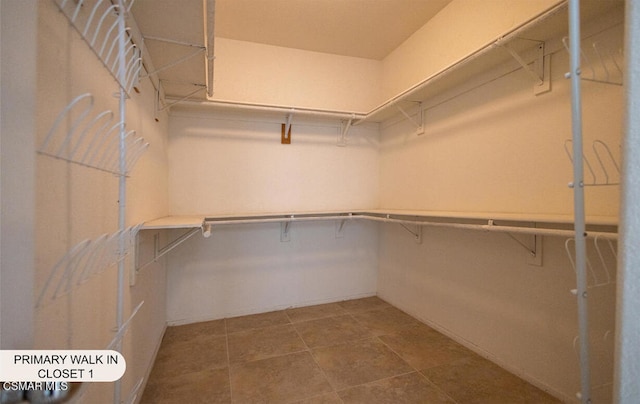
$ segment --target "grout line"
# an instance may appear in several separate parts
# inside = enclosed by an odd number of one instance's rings
[[[319,364],[316,360],[313,354],[313,349],[308,346],[308,345],[296,327],[295,326],[293,327],[296,333],[302,341],[305,346],[307,347],[307,351],[310,355],[313,361],[321,372],[327,382],[332,389],[333,392],[336,393],[336,389],[334,387],[330,382],[324,370]]]
[[[355,312],[347,312],[334,313],[318,318],[293,323],[288,313],[284,310],[288,323],[278,324],[255,328],[229,333],[228,318],[223,319],[226,353],[227,372],[229,387],[229,395],[233,403],[233,390],[231,382],[230,339],[230,335],[251,331],[256,331],[283,326],[291,326],[298,337],[303,343],[304,348],[298,351],[277,355],[259,360],[267,360],[272,358],[304,352],[308,352],[313,362],[331,388],[332,391],[303,398],[306,400],[319,397],[325,394],[334,394],[341,403],[345,403],[338,393],[353,388],[371,384],[416,372],[430,386],[452,402],[458,404],[455,400],[418,369],[412,365],[380,337],[397,335],[405,329],[394,329],[377,335],[362,323],[356,319],[357,315],[386,309],[390,307],[397,308],[390,304],[388,306],[367,310],[359,310]],[[380,343],[404,362],[412,371],[402,373],[348,387],[338,389],[331,382],[325,371],[320,365],[313,354],[315,351],[332,347],[367,340],[372,340]],[[302,336],[295,324],[332,318],[344,317],[348,315],[353,324],[365,329],[372,334],[366,337],[345,340],[341,338],[338,343],[311,348]],[[162,343],[167,335],[166,330],[158,348],[158,354],[162,348]],[[412,315],[405,313],[419,322],[425,324]],[[455,342],[456,341],[444,334],[443,336]],[[504,370],[508,373],[518,377],[517,374]],[[158,358],[156,357],[152,366],[155,366]],[[436,328],[430,327],[438,332]],[[488,361],[498,366],[492,361]],[[436,365],[443,366],[447,364]]]
[[[430,385],[454,403],[459,404],[438,386],[429,379],[418,369],[412,365],[406,360],[395,350],[380,338],[382,336],[397,334],[402,331],[396,331],[391,333],[383,334],[376,336],[376,339],[379,341],[391,351],[396,355],[412,369],[415,371],[410,372],[399,375],[392,376],[387,379],[404,375],[405,374],[416,373]],[[406,314],[415,319],[416,318],[406,313]],[[422,323],[420,320],[416,319],[418,321]],[[385,380],[384,378],[379,380]],[[391,306],[395,308],[392,304]]]
[[[335,395],[339,399],[341,403],[345,403],[339,395],[336,389],[330,381],[324,369],[320,365],[313,354],[313,349],[308,346],[308,345],[296,327],[294,322],[293,327],[296,333],[302,341],[307,348],[307,351],[311,357],[311,358],[317,367],[320,371],[328,385],[331,387],[332,391]],[[337,315],[332,315],[321,318],[323,319],[325,318],[341,316],[342,314]],[[321,396],[322,395],[307,397],[304,399],[308,399]],[[328,394],[327,392],[322,394]],[[308,321],[313,321],[312,319]]]
[[[454,398],[450,396],[437,385],[419,371],[417,372],[419,376],[423,378],[427,383],[433,387],[442,394],[454,403],[457,404],[462,404],[457,402],[459,401],[454,400]]]
[[[233,401],[233,390],[231,380],[231,368],[230,357],[229,342],[229,338],[227,326],[227,320],[225,317],[223,320],[224,322],[225,336],[227,363],[227,371],[229,386],[229,396],[232,403]]]

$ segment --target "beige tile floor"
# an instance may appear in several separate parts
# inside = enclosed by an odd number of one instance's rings
[[[493,403],[498,404],[521,403],[560,403],[556,399],[497,366],[378,298],[360,299],[187,325],[168,327],[141,403],[305,403],[361,403],[365,404],[380,403]]]

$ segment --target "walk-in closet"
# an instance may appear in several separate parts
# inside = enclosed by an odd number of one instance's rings
[[[0,350],[113,350],[127,362],[123,376],[112,382],[68,381],[64,390],[20,389],[4,382],[1,403],[267,403],[637,403],[640,396],[640,211],[640,116],[640,3],[629,0],[1,0],[1,197]]]

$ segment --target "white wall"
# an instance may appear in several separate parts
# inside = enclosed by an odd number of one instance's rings
[[[579,388],[578,360],[572,346],[577,332],[576,300],[569,292],[575,285],[574,275],[561,238],[545,236],[543,244],[543,267],[526,265],[527,252],[507,235],[424,227],[423,243],[417,246],[402,228],[381,227],[379,264],[378,295],[439,329],[512,371],[568,401],[573,401]],[[533,96],[531,80],[521,69],[436,106],[426,103],[426,134],[416,137],[415,129],[404,120],[395,120],[382,126],[380,152],[380,201],[383,208],[445,211],[532,214],[572,214],[572,191],[566,186],[572,177],[571,166],[563,147],[564,140],[570,137],[570,113],[568,84],[562,76],[567,68],[567,55],[562,50],[552,56],[552,92]],[[588,146],[597,137],[608,143],[619,162],[623,103],[622,87],[583,81],[584,135]],[[593,387],[612,381],[615,287],[613,283],[590,290]],[[587,193],[587,214],[605,216],[612,220],[618,217],[619,186],[588,188]],[[591,260],[599,280],[606,278],[603,265],[590,240]],[[614,38],[615,50],[621,44],[622,25],[597,35],[609,41]],[[611,388],[593,389],[594,402],[611,402]],[[607,255],[603,263],[614,273],[615,257]],[[521,241],[532,245],[532,238],[520,236]],[[596,161],[590,150],[585,150],[591,161]],[[601,244],[603,252],[608,246]]]
[[[338,110],[365,112],[381,101],[379,82],[381,78],[382,66],[380,61],[299,50],[216,37],[215,44],[216,60],[215,58],[214,99]]]
[[[411,124],[406,120],[391,122],[382,129],[380,161],[380,205],[385,208],[426,210],[564,214],[572,214],[572,191],[566,186],[572,179],[571,163],[564,149],[564,142],[571,137],[569,93],[569,82],[563,78],[568,58],[563,50],[552,57],[552,92],[535,97],[531,79],[522,69],[432,108],[426,103],[424,136],[413,136]],[[620,135],[622,131],[622,87],[585,82],[583,87],[584,137],[589,148],[584,152],[594,165],[598,178],[603,179],[590,143],[597,139],[606,141],[619,163],[620,159]],[[594,187],[587,190],[587,214],[616,217],[618,212],[618,192],[605,187]],[[619,175],[610,167],[612,178],[619,180]],[[608,119],[602,119],[602,110],[606,107]],[[623,27],[619,26],[612,30],[620,35]],[[590,181],[591,177],[586,175],[585,180]]]
[[[481,2],[473,0],[454,0],[383,60],[382,73],[382,94],[385,99],[389,99],[476,50],[494,41],[515,28],[558,3],[558,0],[513,1],[509,0],[490,0]]]
[[[293,118],[291,145],[280,144],[281,121],[279,117],[186,108],[175,108],[171,114],[169,147],[171,208],[172,214],[239,215],[250,213],[275,213],[369,209],[377,206],[378,131],[376,125],[364,125],[350,130],[347,147],[336,146],[341,122]],[[216,228],[210,240],[198,236],[172,251],[169,259],[168,310],[169,322],[179,323],[265,311],[375,294],[377,236],[370,225],[347,223],[345,238],[336,239],[334,223],[296,223],[292,225],[291,242],[280,242],[280,224]]]
[[[169,145],[171,211],[173,215],[203,214],[207,215],[281,212],[326,211],[368,209],[377,206],[378,131],[376,125],[364,125],[352,128],[349,133],[348,146],[339,148],[336,144],[341,130],[339,121],[315,121],[295,116],[292,125],[292,140],[290,145],[281,145],[280,140],[283,117],[223,113],[219,111],[183,108],[174,108],[171,115]]]
[[[372,223],[346,222],[343,237],[336,238],[336,224],[332,222],[318,222],[308,223],[294,222],[290,228],[290,242],[280,242],[280,223],[214,227],[212,238],[206,239],[199,236],[173,250],[168,260],[168,320],[172,325],[276,310],[375,295],[377,274],[377,234]]]
[[[543,267],[527,265],[527,251],[504,234],[424,227],[422,244],[416,244],[409,233],[399,226],[381,226],[380,238],[378,292],[379,296],[518,375],[568,401],[573,401],[579,386],[578,358],[572,343],[577,334],[575,298],[569,291],[575,287],[575,277],[564,248],[564,239],[549,237],[543,238]],[[612,340],[604,341],[604,332],[614,331],[614,283],[606,287],[591,291],[592,315],[593,376],[594,386],[611,380],[612,364],[611,358]],[[610,402],[610,389],[595,395],[596,402]],[[590,257],[599,276],[603,276],[601,264],[595,253]],[[533,244],[533,237],[517,236],[524,243]],[[608,254],[607,263],[612,269],[615,262]]]
[[[37,299],[58,262],[76,245],[84,240],[95,240],[103,234],[112,234],[118,230],[118,176],[44,155],[36,154],[36,207],[32,212],[37,224],[33,298]],[[88,120],[105,110],[111,110],[118,117],[118,98],[113,96],[119,89],[115,81],[53,2],[38,2],[37,114],[34,121],[37,125],[36,146],[41,144],[56,118],[69,102],[79,95],[88,92],[94,95],[94,104]],[[114,337],[116,322],[117,266],[113,265],[80,284],[73,284],[69,290],[54,299],[47,298],[35,311],[33,349],[105,349]],[[127,102],[127,129],[134,130],[151,144],[149,149],[132,171],[127,183],[126,210],[126,226],[133,225],[168,214],[167,173],[168,168],[166,151],[167,117],[161,114],[159,123],[155,121],[154,101],[155,93],[149,81],[139,83],[140,93],[133,92]],[[146,302],[133,320],[123,341],[123,353],[127,363],[127,371],[122,379],[122,399],[126,398],[133,386],[149,372],[166,324],[165,301],[166,272],[161,262],[140,273],[134,286],[129,286],[127,273],[124,294],[124,320],[128,319],[131,312],[141,301]],[[77,402],[100,402],[113,395],[113,383],[89,383]],[[125,261],[125,271],[133,271],[133,260],[130,255]],[[67,118],[62,125],[61,131],[69,130],[73,121]]]
[[[382,61],[333,55],[228,39],[217,37],[215,45],[216,53],[214,87],[214,99],[339,110],[366,112],[478,48],[496,40],[505,33],[555,5],[559,0],[512,1],[496,0],[479,2],[471,0],[457,0],[452,2]]]
[[[33,342],[33,331],[32,287],[34,272],[34,238],[35,222],[33,212],[35,201],[35,176],[33,147],[35,128],[33,119],[36,103],[35,67],[36,57],[36,25],[33,17],[37,6],[36,1],[2,1],[0,5],[1,21],[1,53],[0,78],[1,82],[0,149],[2,153],[0,163],[0,224],[0,262],[2,280],[0,291],[0,349],[29,349]]]

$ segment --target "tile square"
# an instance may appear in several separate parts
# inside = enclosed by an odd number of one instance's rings
[[[347,311],[337,303],[328,303],[319,305],[288,309],[285,312],[293,324],[294,323],[318,319],[333,316],[347,314]]]
[[[376,296],[373,296],[365,298],[343,301],[338,303],[341,307],[350,313],[359,313],[373,310],[377,310],[385,308],[392,307],[391,305]]]
[[[416,372],[412,373],[393,377],[346,389],[338,392],[338,393],[344,404],[368,403],[387,404],[406,404],[425,403],[434,404],[438,403],[451,404],[456,404],[449,397],[426,380],[423,376]]]
[[[332,386],[337,390],[389,377],[411,372],[414,370],[397,355],[376,338],[372,338],[311,350],[315,360],[325,373]]]
[[[258,360],[280,355],[307,350],[307,347],[292,325],[281,325],[238,332],[228,335],[229,360],[232,365],[243,362]]]
[[[182,374],[176,373],[171,377],[161,381],[150,380],[142,396],[140,404],[167,404],[184,403],[221,404],[231,403],[231,396],[228,367],[221,369],[210,369],[202,371]]]
[[[295,328],[309,348],[316,348],[324,346],[328,346],[355,340],[373,337],[373,334],[359,324],[348,314],[343,316],[330,317],[293,324]]]
[[[289,324],[290,322],[284,311],[276,311],[272,312],[262,313],[257,314],[230,318],[225,319],[227,329],[227,333],[232,333],[242,331],[267,327],[277,325]]]
[[[233,402],[278,403],[298,401],[332,392],[332,388],[324,376],[322,371],[315,362],[309,352],[300,352],[257,361],[247,362],[231,368],[230,372],[231,388],[233,396]]]
[[[447,364],[420,371],[423,375],[455,401],[473,404],[479,403],[486,404],[501,404],[506,403],[521,404],[533,404],[562,403],[559,400],[478,355],[475,355]]]
[[[228,367],[227,345],[225,336],[212,336],[200,335],[184,340],[172,340],[167,343],[163,342],[160,348],[150,377],[153,378],[162,379],[179,374],[194,372],[210,369]]]
[[[394,307],[390,306],[380,310],[370,311],[354,314],[354,318],[362,325],[376,335],[381,335],[394,333],[422,324],[417,320],[405,313]]]
[[[428,326],[422,324],[393,334],[383,335],[378,338],[382,341],[415,369],[421,370],[437,366],[475,355],[473,352],[442,334]]]

